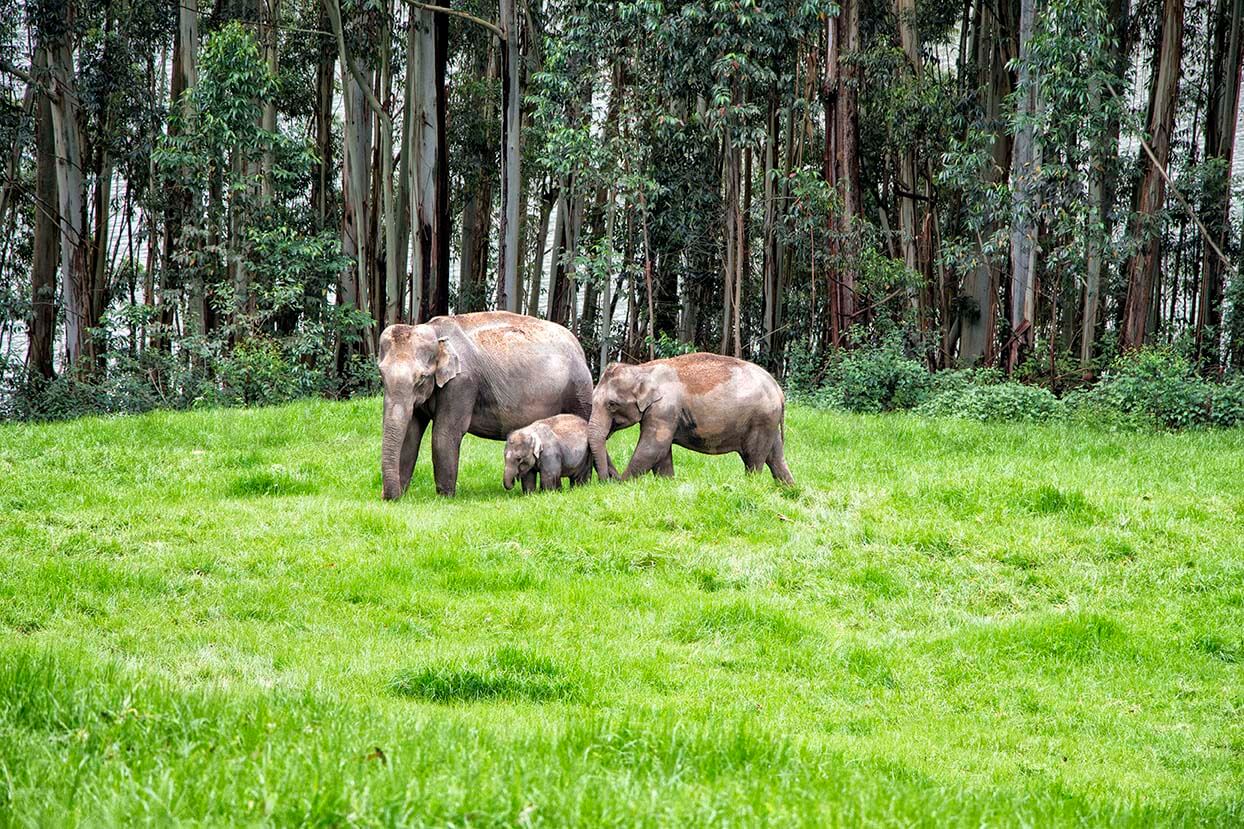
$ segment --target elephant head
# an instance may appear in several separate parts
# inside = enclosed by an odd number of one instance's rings
[[[442,387],[456,376],[459,370],[459,356],[447,338],[438,338],[436,330],[429,325],[413,326],[397,324],[387,327],[380,338],[379,366],[384,388],[382,459],[383,497],[390,500],[399,498],[408,481],[403,481],[400,463],[408,427],[416,409],[426,402],[436,388]]]
[[[508,437],[505,449],[505,461],[503,485],[506,490],[512,489],[515,481],[530,472],[538,463],[543,450],[543,445],[539,435],[529,430],[517,430]]]
[[[648,408],[661,397],[657,387],[647,367],[614,363],[603,372],[593,394],[591,419],[588,428],[588,440],[599,479],[603,481],[611,478],[605,440],[614,432],[640,422]]]

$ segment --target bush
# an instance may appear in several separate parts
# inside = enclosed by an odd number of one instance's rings
[[[254,337],[238,343],[231,352],[217,361],[216,370],[220,383],[220,402],[244,405],[267,405],[287,402],[297,397],[302,390],[294,371],[277,343],[265,338]]]
[[[984,421],[1042,422],[1063,416],[1064,408],[1063,403],[1045,388],[1024,385],[1017,382],[973,383],[969,381],[961,385],[949,384],[934,394],[916,410],[920,414],[934,416],[949,416]]]
[[[1232,388],[1216,386],[1196,376],[1192,362],[1170,348],[1153,348],[1130,353],[1117,358],[1098,384],[1077,399],[1080,404],[1138,417],[1162,428],[1178,429],[1212,424],[1215,389]],[[1223,395],[1224,419],[1233,423],[1238,421],[1239,396],[1232,398],[1229,393]]]
[[[1212,386],[1210,420],[1212,425],[1222,428],[1228,428],[1244,425],[1244,380],[1238,379],[1234,383]]]
[[[813,396],[815,401],[820,404],[849,411],[869,413],[911,409],[923,402],[928,395],[932,385],[931,375],[923,364],[906,356],[897,340],[891,340],[879,346],[840,353],[827,369],[825,384]]]

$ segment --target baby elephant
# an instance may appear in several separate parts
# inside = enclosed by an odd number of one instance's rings
[[[732,357],[706,353],[693,353],[636,365],[612,364],[604,371],[594,391],[591,420],[588,429],[590,446],[599,470],[608,460],[605,443],[608,436],[618,430],[640,423],[640,437],[623,479],[651,472],[661,475],[673,475],[672,445],[676,445],[707,454],[739,453],[749,473],[768,466],[774,478],[789,485],[794,482],[784,457],[784,394],[774,378],[760,366]]]
[[[523,491],[529,493],[535,490],[537,472],[542,490],[556,490],[561,488],[561,479],[566,476],[574,487],[589,482],[593,466],[593,457],[588,447],[587,434],[587,421],[574,414],[562,414],[540,420],[510,433],[505,446],[505,460],[504,485],[506,490],[512,489],[516,478],[521,479]]]

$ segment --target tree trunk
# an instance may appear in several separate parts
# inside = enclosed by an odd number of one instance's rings
[[[327,229],[330,219],[331,181],[334,141],[333,131],[334,111],[335,70],[337,58],[335,43],[328,37],[320,36],[316,76],[315,120],[314,136],[316,155],[312,170],[311,195],[311,204],[316,218],[318,231]],[[330,25],[326,11],[320,6],[320,29],[327,30]]]
[[[1109,150],[1104,136],[1094,147],[1095,161],[1090,166],[1088,177],[1088,189],[1089,211],[1087,217],[1085,287],[1081,312],[1080,343],[1080,363],[1087,376],[1092,364],[1099,306],[1104,246],[1107,238],[1103,228],[1106,218],[1104,199],[1104,177],[1106,165],[1110,163]],[[1095,83],[1090,86],[1091,103],[1094,107],[1099,106],[1102,99],[1102,91]]]
[[[428,306],[428,317],[449,314],[449,285],[452,232],[449,200],[449,152],[447,130],[447,93],[446,82],[448,58],[448,15],[436,12],[433,23],[434,45],[434,59],[436,162],[434,189],[435,208],[434,213],[435,224],[433,230],[435,272],[431,282],[432,292]],[[436,6],[449,8],[449,0],[436,0]]]
[[[1154,300],[1154,286],[1160,262],[1161,242],[1158,215],[1165,201],[1165,180],[1158,167],[1165,169],[1168,164],[1177,99],[1182,49],[1184,3],[1180,0],[1165,0],[1154,66],[1146,133],[1157,163],[1142,151],[1144,174],[1138,190],[1135,216],[1130,234],[1134,240],[1143,240],[1129,263],[1121,333],[1121,345],[1124,350],[1140,348],[1145,343]]]
[[[898,208],[899,240],[904,263],[909,270],[917,272],[921,270],[918,256],[916,202],[917,180],[915,150],[911,145],[898,149],[896,199]],[[894,9],[897,20],[900,43],[909,70],[918,84],[921,76],[922,66],[918,33],[915,24],[916,5],[914,0],[894,0]],[[914,306],[915,298],[914,292],[911,298]]]
[[[556,190],[549,189],[541,199],[540,219],[536,227],[537,232],[528,288],[526,313],[531,316],[539,316],[539,304],[545,265],[544,264],[549,231],[549,225],[554,207],[558,200]]]
[[[32,316],[28,330],[27,368],[30,373],[49,379],[54,376],[54,343],[56,324],[56,278],[59,239],[56,218],[51,212],[58,203],[56,157],[51,103],[46,93],[41,91],[37,94],[35,132],[36,157],[34,242],[32,256],[31,287]],[[47,64],[45,51],[39,49],[34,59],[36,73],[43,71]]]
[[[858,105],[859,69],[853,59],[860,49],[860,0],[842,0],[838,16],[826,19],[825,77],[821,88],[826,120],[826,137],[823,159],[823,176],[837,196],[836,210],[831,215],[828,234],[830,259],[827,270],[827,285],[829,296],[827,327],[828,341],[832,347],[843,346],[849,326],[856,322],[856,275],[858,252],[854,241],[861,216],[858,129]]]
[[[262,46],[266,65],[270,74],[275,78],[279,72],[277,29],[278,25],[280,0],[259,0],[258,5]],[[274,160],[272,150],[268,149],[264,152],[261,162],[261,197],[264,203],[270,202],[273,196],[274,190],[272,175]],[[264,102],[261,120],[261,128],[269,134],[275,134],[277,127],[277,103],[273,97]]]
[[[467,191],[462,210],[458,299],[457,312],[482,310],[486,305],[485,289],[489,263],[493,192],[491,168],[496,157],[492,143],[473,137],[468,151],[474,160],[471,170],[465,175]],[[478,52],[473,71],[473,77],[488,80],[496,77],[494,49],[490,46]],[[495,117],[497,109],[491,100],[485,100],[480,115],[481,122],[488,123]]]
[[[78,367],[80,357],[89,353],[89,275],[87,271],[89,238],[86,229],[86,223],[78,96],[72,49],[66,32],[62,40],[49,46],[47,56],[52,85],[51,110],[55,143],[60,243],[62,293],[65,321],[66,349],[66,364],[70,369]]]
[[[975,83],[981,97],[982,119],[994,129],[989,166],[983,171],[984,182],[992,187],[1011,166],[1011,148],[1002,120],[1002,103],[1011,92],[1011,76],[1006,67],[1015,53],[1015,33],[1010,0],[995,5],[984,0],[975,0],[970,40],[978,73]],[[969,366],[994,362],[995,334],[999,281],[996,264],[984,248],[983,236],[977,238],[977,265],[965,275],[958,316],[960,324],[958,363]],[[992,235],[995,224],[985,227],[984,235]]]
[[[1034,341],[1035,279],[1037,244],[1035,177],[1040,165],[1031,119],[1036,115],[1039,96],[1039,80],[1030,70],[1030,45],[1036,17],[1036,0],[1021,0],[1019,25],[1020,41],[1020,61],[1018,87],[1017,116],[1019,127],[1016,133],[1012,158],[1011,177],[1012,205],[1010,247],[1012,281],[1010,322],[1011,336],[1007,359],[1007,373],[1014,370],[1022,356],[1031,350]]]
[[[1230,226],[1232,162],[1240,103],[1241,73],[1244,60],[1244,0],[1218,0],[1216,13],[1213,19],[1212,64],[1204,146],[1206,161],[1218,160],[1223,167],[1207,185],[1202,210],[1205,225],[1218,249],[1225,252]],[[1217,362],[1227,266],[1206,239],[1202,246],[1202,268],[1195,336],[1198,356],[1206,363]]]
[[[417,71],[414,86],[415,102],[408,101],[406,106],[413,106],[414,130],[409,139],[415,185],[411,188],[416,257],[414,272],[417,306],[417,319],[421,321],[448,311],[448,270],[449,238],[446,148],[444,137],[444,78],[447,29],[444,14],[425,10],[413,10],[408,45],[408,71]]]
[[[499,6],[502,47],[502,93],[504,105],[502,128],[503,161],[502,166],[502,214],[501,221],[497,308],[510,311],[519,311],[518,279],[520,214],[519,199],[521,186],[520,123],[521,116],[520,99],[519,35],[515,11],[515,0],[500,0]]]
[[[775,349],[775,335],[781,324],[782,307],[781,254],[777,239],[778,210],[776,174],[778,159],[778,146],[779,138],[777,93],[775,89],[770,99],[767,125],[763,172],[763,197],[765,206],[763,224],[763,258],[762,291],[764,304],[762,329],[764,362],[771,368],[775,367],[779,354]]]
[[[725,253],[722,287],[722,332],[720,353],[728,355],[738,356],[739,346],[735,337],[736,329],[734,323],[736,295],[736,284],[739,278],[739,263],[742,255],[741,230],[742,221],[739,207],[741,176],[741,150],[736,146],[732,130],[727,127],[725,141],[725,163],[723,167],[725,196],[723,238]]]

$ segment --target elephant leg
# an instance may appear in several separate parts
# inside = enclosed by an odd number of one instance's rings
[[[418,456],[422,439],[428,421],[422,414],[415,414],[411,419],[402,448],[399,467],[401,490],[403,494],[408,488]]]
[[[447,417],[436,417],[433,423],[433,435],[432,442],[434,475],[438,494],[446,496],[455,496],[461,443],[466,431],[466,424],[461,423],[462,418]]]
[[[542,491],[553,491],[561,489],[561,470],[560,465],[552,462],[544,462],[543,458],[540,467],[540,483]]]
[[[672,453],[672,446],[664,458],[654,466],[653,471],[656,475],[668,477],[673,477],[674,473],[674,469]]]
[[[641,436],[622,479],[630,479],[648,473],[669,458],[668,474],[672,474],[672,452],[673,430],[664,424],[641,425]]]
[[[522,490],[524,494],[529,494],[535,491],[537,487],[537,470],[534,468],[522,475],[521,479],[522,485]]]
[[[591,480],[593,472],[593,468],[589,463],[570,477],[570,485],[572,488],[588,484]]]
[[[755,473],[760,471],[763,467],[772,447],[772,437],[768,432],[757,429],[753,429],[744,440],[743,448],[739,452],[748,473]]]
[[[784,437],[780,429],[774,441],[766,462],[774,478],[785,484],[794,484],[794,480],[784,458]]]

